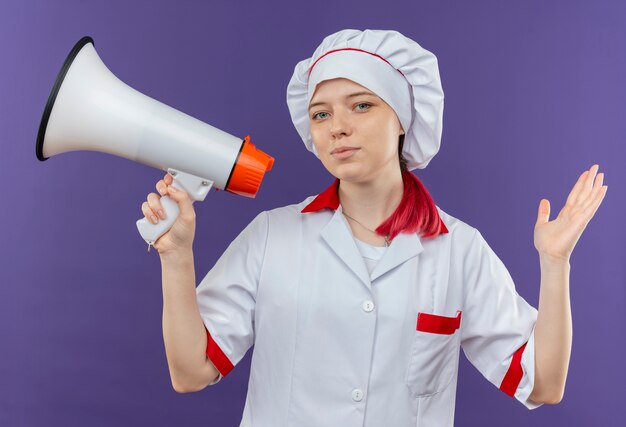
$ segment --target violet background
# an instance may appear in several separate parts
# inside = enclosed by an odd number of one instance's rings
[[[0,426],[239,425],[246,393],[251,351],[219,385],[191,394],[177,394],[170,384],[161,331],[162,299],[160,262],[156,252],[149,253],[135,226],[144,199],[164,173],[125,159],[94,152],[71,152],[40,162],[35,157],[36,132],[51,86],[70,48],[84,35],[92,36],[102,61],[123,81],[150,96],[237,136],[251,135],[253,144],[277,158],[254,200],[212,190],[205,202],[196,204],[197,230],[194,248],[198,284],[227,246],[259,211],[298,202],[326,188],[333,179],[314,156],[306,151],[290,120],[285,98],[286,87],[297,61],[310,56],[323,37],[344,28],[396,29],[437,55],[445,94],[444,129],[441,150],[426,169],[415,171],[443,210],[479,229],[508,268],[521,295],[537,308],[539,293],[539,261],[532,240],[540,198],[549,198],[554,220],[579,174],[597,162],[610,188],[602,205],[581,237],[571,259],[571,296],[574,336],[566,393],[561,404],[530,411],[494,387],[461,356],[456,412],[456,426],[487,426],[622,425],[626,412],[623,387],[626,379],[623,357],[626,348],[624,226],[624,190],[626,67],[626,3],[619,1],[346,1],[342,2],[254,1],[5,1],[0,2],[0,175],[3,197],[0,221],[4,226],[0,259]]]

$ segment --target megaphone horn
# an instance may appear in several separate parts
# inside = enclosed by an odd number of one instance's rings
[[[36,153],[38,159],[45,162],[49,157],[65,152],[83,150],[104,152],[142,163],[170,173],[174,177],[173,186],[187,192],[193,201],[203,201],[211,186],[247,197],[255,197],[265,172],[271,170],[275,158],[254,147],[247,135],[243,140],[205,123],[145,95],[125,84],[109,71],[97,54],[92,37],[83,37],[70,51],[56,79],[43,113],[37,136]],[[144,218],[136,222],[139,230],[149,247],[172,226],[178,214],[178,204],[164,195],[161,199],[167,219],[153,225]]]

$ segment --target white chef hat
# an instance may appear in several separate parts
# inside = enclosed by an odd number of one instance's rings
[[[287,88],[287,102],[292,120],[307,149],[319,157],[313,144],[309,125],[308,106],[318,83],[335,78],[347,78],[373,91],[394,110],[405,132],[405,136],[402,153],[407,160],[407,169],[424,168],[439,150],[442,130],[444,96],[435,55],[401,33],[391,30],[361,30],[346,29],[327,36],[317,48],[311,58],[300,61],[296,66]]]

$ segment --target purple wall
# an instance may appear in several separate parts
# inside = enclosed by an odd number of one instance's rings
[[[245,397],[251,352],[221,384],[198,393],[181,395],[171,388],[161,332],[162,296],[160,262],[155,251],[149,254],[134,225],[141,216],[140,206],[163,172],[119,158],[94,152],[71,152],[40,162],[35,157],[35,140],[41,114],[57,72],[70,48],[85,34],[93,37],[100,57],[117,76],[140,91],[237,136],[251,135],[254,144],[276,157],[275,167],[267,176],[256,199],[240,198],[224,192],[211,192],[204,203],[195,204],[198,222],[194,247],[198,283],[234,237],[259,211],[297,202],[325,188],[333,181],[319,161],[305,149],[289,118],[284,92],[296,62],[311,55],[324,36],[343,28],[397,29],[437,54],[446,98],[442,149],[426,169],[416,171],[443,210],[479,229],[510,270],[520,294],[536,307],[539,293],[539,262],[533,243],[533,230],[540,198],[550,199],[554,219],[579,174],[597,162],[611,190],[579,241],[571,261],[571,294],[574,340],[565,396],[561,404],[530,411],[492,386],[462,357],[459,378],[456,418],[459,426],[623,425],[626,408],[622,401],[626,376],[622,355],[626,349],[625,319],[624,190],[626,67],[626,4],[620,1],[432,2],[413,1],[303,2],[286,1],[241,2],[107,1],[15,1],[0,2],[0,173],[4,194],[0,218],[4,228],[0,262],[0,426],[239,425]]]

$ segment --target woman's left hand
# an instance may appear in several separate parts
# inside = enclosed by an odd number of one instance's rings
[[[549,221],[550,211],[550,202],[546,199],[542,199],[539,206],[538,216],[534,231],[534,245],[541,256],[546,256],[552,259],[568,261],[573,250],[580,236],[604,199],[608,186],[603,186],[604,173],[596,174],[599,166],[596,164],[582,174],[571,191],[564,206],[554,220]]]

